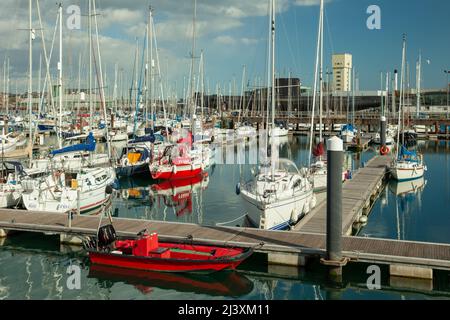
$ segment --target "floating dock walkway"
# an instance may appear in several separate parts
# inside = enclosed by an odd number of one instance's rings
[[[359,169],[353,176],[351,180],[347,180],[343,185],[342,194],[342,210],[343,218],[342,233],[345,235],[352,235],[353,224],[359,222],[361,217],[369,215],[373,205],[384,188],[387,171],[387,167],[391,160],[391,156],[376,156],[369,161],[364,167]],[[293,229],[308,233],[313,233],[326,234],[326,213],[327,209],[326,194],[318,195],[318,203],[315,208],[294,227]]]
[[[248,228],[238,228],[207,226],[202,226],[191,224],[153,221],[134,219],[114,218],[113,224],[119,236],[132,237],[144,229],[158,233],[161,239],[166,241],[183,242],[187,241],[198,244],[226,245],[248,247],[255,247],[256,251],[267,254],[269,263],[285,265],[305,265],[308,258],[320,258],[326,256],[326,234],[298,232],[272,231]],[[392,274],[430,279],[432,279],[433,269],[450,271],[450,245],[404,241],[344,236],[343,241],[343,256],[351,261],[382,264],[389,264]],[[100,225],[109,223],[109,218],[102,216],[80,216],[74,215],[69,227],[68,215],[57,213],[47,213],[17,210],[0,210],[0,229],[51,234],[60,234],[62,241],[67,240],[72,241],[72,237],[95,235]]]

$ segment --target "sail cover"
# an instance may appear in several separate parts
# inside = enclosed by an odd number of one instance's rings
[[[403,145],[402,144],[401,150],[399,154],[399,159],[404,159],[417,160],[417,155],[416,151],[411,151],[407,150],[407,148]]]
[[[96,147],[96,141],[91,131],[86,139],[85,143],[78,144],[66,147],[61,149],[55,150],[50,153],[50,155],[55,155],[67,153],[75,152],[79,151],[84,152],[88,151],[91,152],[95,151]]]
[[[341,131],[344,132],[346,131],[351,132],[355,132],[356,130],[352,124],[347,124],[343,126]]]
[[[135,139],[129,140],[128,144],[134,144],[147,142],[154,143],[157,141],[164,142],[164,138],[162,135],[158,134],[150,134],[140,137],[136,137]]]
[[[147,135],[140,137],[136,137],[135,139],[129,140],[130,145],[131,144],[147,142],[154,143],[156,140],[156,138],[154,134],[149,134],[151,135]]]

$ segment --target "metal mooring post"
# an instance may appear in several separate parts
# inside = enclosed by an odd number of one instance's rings
[[[329,266],[330,275],[333,281],[342,282],[342,267],[346,265],[347,260],[342,258],[342,169],[344,157],[343,141],[335,136],[327,141],[327,224],[326,247],[326,259],[321,260],[322,264]]]
[[[386,117],[384,116],[381,117],[380,136],[380,143],[381,147],[387,146],[386,145]]]

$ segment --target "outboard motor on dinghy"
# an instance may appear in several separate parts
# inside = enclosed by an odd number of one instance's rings
[[[103,226],[99,229],[98,234],[98,243],[99,247],[107,247],[114,243],[118,238],[116,232],[114,228],[111,224]]]

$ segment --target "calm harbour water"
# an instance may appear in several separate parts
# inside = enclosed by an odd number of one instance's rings
[[[326,269],[315,263],[303,269],[267,266],[262,256],[255,255],[241,266],[238,272],[226,272],[208,276],[191,276],[130,272],[115,269],[99,270],[89,265],[88,261],[80,249],[59,245],[58,237],[35,234],[16,234],[0,241],[0,299],[185,299],[189,300],[210,299],[300,299],[304,300],[327,299],[450,299],[450,276],[446,273],[437,273],[433,285],[433,290],[419,289],[395,289],[389,278],[382,277],[382,290],[372,291],[366,288],[366,265],[351,265],[345,269],[343,285],[338,289],[327,281]],[[435,242],[450,242],[450,205],[447,198],[450,193],[450,143],[426,141],[419,144],[428,168],[424,180],[405,184],[390,183],[375,205],[367,225],[358,233],[364,236]],[[194,223],[209,225],[233,220],[242,216],[244,211],[241,198],[235,194],[235,186],[241,178],[249,175],[251,166],[227,165],[216,165],[208,170],[208,177],[187,185],[178,186],[156,185],[148,179],[121,180],[122,189],[114,196],[112,208],[114,216]],[[307,161],[307,139],[303,137],[293,137],[280,149],[281,155],[291,157],[299,166]],[[68,290],[66,283],[68,278],[67,269],[71,264],[81,267],[81,290]],[[347,154],[347,164],[354,171],[375,154],[370,150],[362,154]],[[386,275],[388,271],[382,268],[382,275]]]

